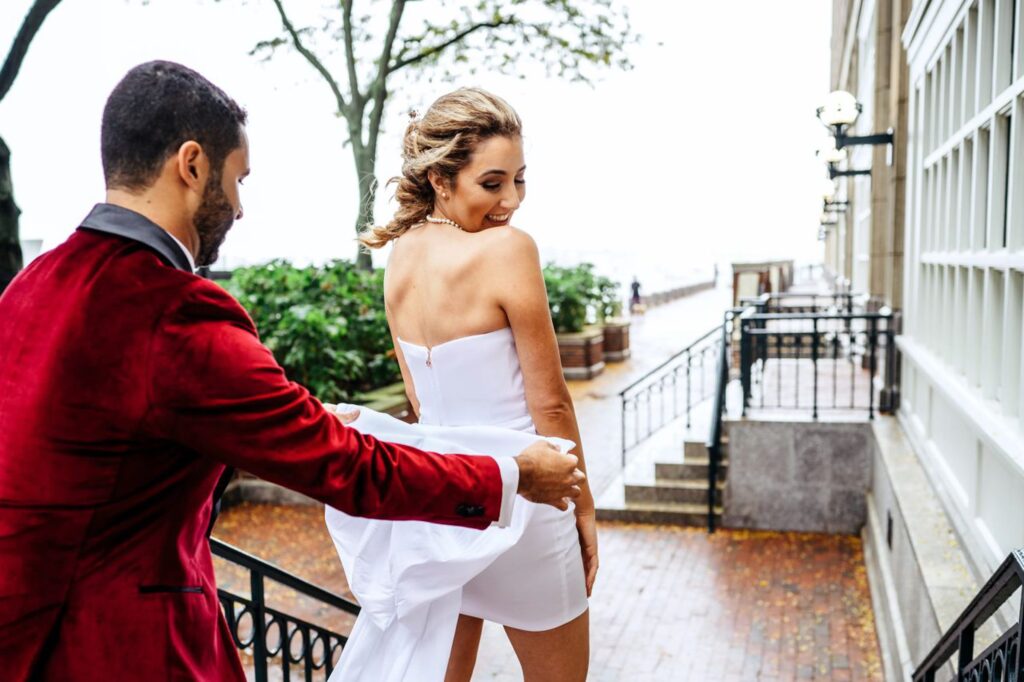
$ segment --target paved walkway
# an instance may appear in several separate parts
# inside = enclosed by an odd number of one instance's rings
[[[644,314],[632,318],[631,337],[632,357],[624,362],[609,363],[605,371],[592,381],[568,381],[580,428],[590,481],[595,495],[599,495],[620,473],[621,408],[618,392],[722,322],[724,312],[731,304],[731,288],[719,288],[706,291],[651,309]]]
[[[855,537],[808,534],[720,531],[711,537],[700,529],[602,523],[600,529],[602,567],[591,603],[591,682],[804,680],[882,680],[860,540]],[[214,535],[332,590],[347,595],[347,584],[324,525],[321,507],[284,507],[245,504],[223,512]],[[509,682],[522,679],[518,663],[500,627],[489,624],[485,631],[474,682]],[[339,612],[327,613],[311,602],[273,585],[267,591],[269,603],[283,610],[348,632],[350,621]],[[216,559],[219,585],[247,596],[247,576]]]
[[[721,531],[710,537],[701,529],[604,523],[599,526],[602,567],[591,605],[591,681],[604,682],[767,680],[881,680],[879,658],[860,542],[856,537],[807,534]],[[723,311],[731,302],[731,291],[719,288],[661,306],[633,319],[631,360],[610,365],[603,375],[590,382],[570,382],[593,488],[597,494],[619,475],[619,391],[721,321]],[[348,587],[318,507],[244,505],[224,511],[213,534],[332,591],[348,595]],[[522,679],[518,664],[500,627],[487,624],[474,681],[506,682]],[[352,619],[271,584],[266,591],[270,604],[347,633]],[[247,596],[248,576],[217,559],[217,577],[223,587]]]

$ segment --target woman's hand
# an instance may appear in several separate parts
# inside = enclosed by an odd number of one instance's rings
[[[593,509],[576,513],[576,522],[582,554],[587,595],[589,599],[591,595],[599,564],[596,525],[596,512]]]

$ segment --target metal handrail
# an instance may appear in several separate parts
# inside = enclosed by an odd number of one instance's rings
[[[249,570],[250,598],[244,598],[222,589],[218,589],[218,598],[224,610],[234,642],[240,650],[252,649],[256,682],[268,681],[268,660],[280,655],[283,679],[289,681],[292,664],[301,666],[304,679],[311,680],[314,671],[323,669],[328,677],[334,668],[334,656],[347,644],[347,636],[266,606],[264,596],[265,580],[269,579],[322,603],[353,615],[359,615],[359,605],[296,576],[216,538],[209,538],[212,554]],[[239,630],[240,624],[248,613],[252,622],[252,631],[243,637]],[[267,635],[276,626],[279,637],[273,646],[268,646]],[[294,645],[298,637],[299,644],[297,654]]]
[[[1024,669],[1021,653],[1021,625],[1024,620],[1024,603],[1018,616],[1017,623],[980,654],[974,655],[975,634],[978,628],[1003,605],[1024,582],[1024,550],[1012,551],[957,619],[943,635],[912,675],[913,682],[934,682],[936,674],[956,653],[955,669],[957,681],[1020,679]]]
[[[621,465],[625,468],[628,451],[683,415],[687,417],[687,429],[693,408],[702,403],[709,397],[703,394],[705,390],[705,358],[714,345],[707,342],[721,331],[719,326],[703,334],[687,346],[674,354],[620,391]],[[631,405],[634,411],[636,434],[632,444],[628,443],[627,414]],[[645,432],[641,437],[640,412],[644,405],[647,409],[647,423]],[[681,381],[685,387],[685,405],[679,406],[677,387]],[[667,389],[672,398],[671,415],[666,419],[665,410],[667,400],[665,395]],[[693,394],[694,381],[692,374],[695,369],[699,372],[698,394],[695,400]],[[654,425],[654,408],[655,396],[659,401],[659,424]],[[699,358],[699,364],[693,361],[694,357]],[[640,401],[646,395],[645,402]]]
[[[708,331],[692,342],[688,346],[677,352],[620,391],[619,394],[620,398],[664,368],[668,366],[694,348],[709,338],[721,329],[720,325]]]
[[[746,310],[745,306],[727,310],[720,328],[722,336],[716,374],[717,378],[712,411],[712,419],[710,431],[706,444],[709,457],[707,502],[708,506],[707,519],[709,534],[715,532],[715,499],[717,488],[718,471],[721,459],[723,416],[726,406],[726,394],[729,381],[729,352],[732,320]]]
[[[816,293],[781,292],[779,293],[766,293],[756,297],[745,297],[738,300],[741,305],[752,306],[758,313],[777,313],[786,314],[787,309],[797,313],[843,311],[847,313],[853,313],[862,306],[863,301],[867,301],[869,297],[863,293],[843,292]]]
[[[762,298],[771,299],[781,299],[808,298],[815,297],[823,299],[833,297],[851,298],[866,297],[866,294],[851,292],[800,292],[789,291],[785,292],[767,292],[759,296],[753,297],[744,297],[739,300],[744,301],[755,301]]]
[[[825,313],[801,312],[799,313],[755,313],[748,316],[750,320],[790,320],[833,319],[851,320],[858,319],[888,319],[892,317],[892,313],[886,313],[878,312],[870,313],[866,312],[860,313]]]

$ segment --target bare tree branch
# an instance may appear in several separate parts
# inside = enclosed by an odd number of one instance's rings
[[[391,65],[392,52],[404,9],[406,0],[395,0],[390,17],[388,31],[379,61],[377,77],[373,85],[371,94],[374,104],[370,115],[369,128],[368,148],[375,154],[381,120],[387,95],[387,79],[392,70]]]
[[[357,112],[361,112],[363,108],[362,95],[359,87],[356,66],[356,61],[354,51],[352,26],[351,19],[353,0],[343,0],[343,29],[345,54],[350,84],[349,88],[353,109]]]
[[[16,36],[0,71],[0,100],[3,99],[13,84],[28,50],[29,45],[49,13],[59,4],[60,0],[36,0],[29,10]]]
[[[461,10],[451,22],[423,21],[410,35],[399,30],[410,0],[379,0],[376,8],[354,16],[354,0],[331,2],[342,11],[340,31],[334,13],[320,28],[295,28],[283,9],[287,0],[273,0],[285,29],[273,39],[259,42],[251,53],[273,52],[279,46],[290,42],[327,82],[338,103],[337,113],[345,119],[356,168],[360,202],[355,225],[357,233],[372,221],[376,191],[375,170],[377,147],[393,74],[409,66],[408,72],[429,74],[436,62],[440,74],[450,73],[442,58],[451,55],[453,63],[473,73],[479,68],[493,68],[506,73],[524,57],[540,62],[550,74],[589,82],[585,69],[612,66],[614,55],[632,41],[627,11],[624,7],[617,13],[610,10],[617,0],[479,0],[458,4]],[[314,33],[333,42],[344,55],[346,65],[332,74],[310,49],[319,43],[303,44]],[[360,52],[369,44],[382,46],[372,67],[360,60]],[[513,12],[529,3],[531,20],[524,20]],[[370,267],[370,258],[360,250],[357,260],[361,267]],[[389,14],[386,35],[375,31],[382,23],[384,11]],[[624,56],[613,64],[628,69],[629,63]]]
[[[438,45],[424,49],[414,56],[398,61],[390,67],[389,71],[393,72],[405,67],[437,54],[449,47],[459,42],[471,34],[481,29],[488,28],[493,29],[515,24],[516,22],[515,17],[509,17],[497,22],[488,22],[475,24],[459,32],[451,38]]]
[[[318,71],[328,84],[336,99],[339,112],[346,114],[348,106],[339,86],[329,71],[317,57],[314,53],[304,46],[298,32],[286,14],[281,0],[273,0],[282,21],[283,26],[290,36],[297,51]]]

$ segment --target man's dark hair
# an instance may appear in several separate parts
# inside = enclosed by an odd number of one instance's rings
[[[151,61],[132,68],[110,94],[104,109],[101,132],[101,158],[107,187],[140,190],[152,184],[166,160],[190,139],[199,143],[210,160],[212,173],[219,176],[227,155],[241,144],[241,127],[246,123],[246,112],[219,88],[195,71],[176,63],[165,61]]]

